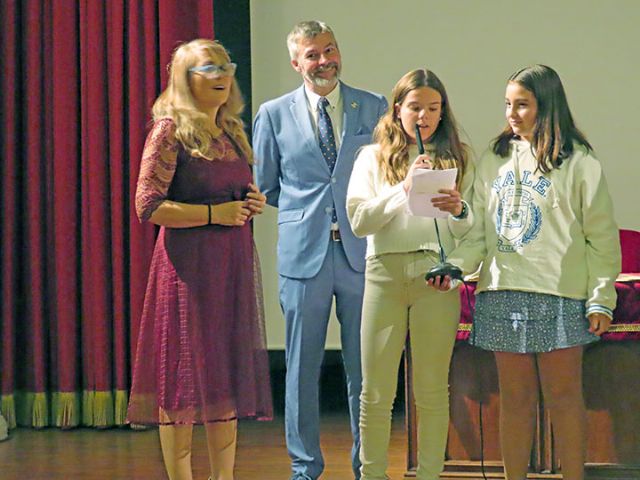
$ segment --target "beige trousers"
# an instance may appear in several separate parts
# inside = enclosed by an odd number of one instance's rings
[[[438,261],[437,253],[430,251],[384,254],[367,259],[361,331],[363,380],[360,416],[362,480],[382,480],[386,478],[387,454],[390,434],[391,412],[396,391],[399,364],[408,333],[410,337],[413,372],[413,383],[418,421],[418,480],[437,480],[443,467],[449,420],[448,371],[460,314],[459,290],[442,293],[430,287],[424,282],[424,273]]]

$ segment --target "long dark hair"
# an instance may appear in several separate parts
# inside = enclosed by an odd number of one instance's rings
[[[440,94],[442,101],[441,111],[442,115],[439,125],[429,141],[430,147],[434,149],[435,156],[434,161],[436,169],[458,167],[458,185],[460,185],[466,169],[468,155],[464,145],[459,138],[457,124],[450,106],[448,97],[444,86],[438,77],[431,71],[427,69],[417,69],[407,73],[397,82],[392,91],[390,104],[388,110],[381,118],[374,131],[374,141],[380,145],[379,162],[385,178],[392,185],[399,183],[404,179],[409,168],[408,141],[400,120],[396,114],[395,106],[401,104],[410,92],[421,87],[428,87],[434,89]]]
[[[583,146],[590,152],[592,147],[584,135],[576,126],[570,110],[562,83],[557,73],[550,67],[543,65],[533,65],[519,70],[510,76],[508,82],[517,83],[532,93],[537,101],[537,116],[531,145],[535,152],[537,163],[537,168],[544,173],[548,173],[555,168],[560,167],[564,160],[570,157],[574,150],[574,142]],[[510,140],[516,136],[509,123],[505,128],[494,140],[492,148],[495,153],[502,157],[508,156],[510,151]]]

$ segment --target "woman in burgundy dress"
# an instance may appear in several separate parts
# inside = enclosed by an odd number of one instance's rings
[[[171,480],[191,480],[191,441],[193,424],[205,424],[212,480],[232,480],[238,418],[271,419],[272,409],[259,269],[249,219],[263,211],[265,197],[253,184],[249,165],[252,153],[239,116],[243,103],[234,75],[235,66],[220,43],[200,39],[181,45],[173,54],[168,87],[153,105],[154,124],[145,144],[136,194],[136,210],[141,221],[149,221],[161,227],[154,249],[137,346],[128,416],[130,423],[159,425],[161,446],[166,469]]]

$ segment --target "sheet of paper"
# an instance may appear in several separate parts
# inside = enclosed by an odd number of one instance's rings
[[[457,174],[457,168],[440,170],[419,169],[415,169],[412,178],[412,187],[408,195],[408,207],[411,215],[434,218],[444,218],[448,216],[449,212],[444,212],[434,207],[431,202],[432,197],[441,196],[438,192],[439,189],[450,189],[455,188],[455,182]]]

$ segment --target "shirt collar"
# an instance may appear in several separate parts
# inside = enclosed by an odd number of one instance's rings
[[[340,83],[338,83],[336,87],[330,93],[325,96],[329,103],[329,107],[333,110],[337,107],[341,98],[341,92]],[[321,96],[307,88],[306,84],[304,87],[305,94],[309,103],[309,104],[314,112],[317,111],[318,103]]]

